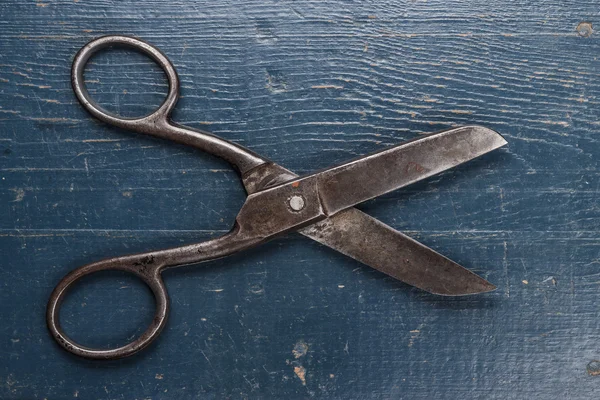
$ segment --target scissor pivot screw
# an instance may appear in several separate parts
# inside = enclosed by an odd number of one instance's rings
[[[288,200],[289,207],[290,207],[292,211],[300,212],[305,206],[305,201],[303,197],[299,195],[292,195]]]

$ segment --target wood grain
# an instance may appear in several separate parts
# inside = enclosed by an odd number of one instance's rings
[[[0,201],[4,206],[0,216],[0,398],[40,398],[154,399],[169,398],[321,398],[325,399],[402,398],[590,399],[598,395],[599,326],[597,305],[600,259],[599,79],[599,1],[369,1],[359,2],[239,1],[4,1],[0,6]],[[238,176],[225,162],[185,147],[111,128],[92,119],[78,104],[69,85],[70,65],[77,50],[93,37],[113,33],[136,35],[160,47],[175,64],[182,80],[182,97],[173,116],[178,123],[199,127],[245,145],[296,172],[305,174],[425,133],[463,124],[481,124],[503,133],[510,146],[434,178],[364,204],[361,209],[430,246],[492,281],[499,289],[487,295],[450,299],[427,295],[294,234],[244,254],[167,274],[166,281],[173,301],[171,319],[160,341],[138,357],[113,363],[94,363],[72,358],[52,342],[44,323],[44,308],[53,286],[70,269],[100,258],[203,240],[227,231],[245,198]],[[62,312],[68,331],[89,344],[114,346],[139,333],[152,313],[152,299],[139,282],[127,276],[102,276],[75,290]],[[93,58],[85,78],[94,97],[109,109],[129,115],[146,114],[159,104],[167,88],[160,70],[141,55],[116,50]]]

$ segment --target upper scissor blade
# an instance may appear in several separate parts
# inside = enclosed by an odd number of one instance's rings
[[[428,135],[369,155],[313,175],[317,177],[319,194],[325,214],[331,215],[365,201],[403,187],[449,169],[505,145],[507,141],[496,132],[487,128],[478,126],[466,126]]]

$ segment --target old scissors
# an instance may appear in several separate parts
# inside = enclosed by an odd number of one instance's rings
[[[462,295],[486,292],[496,288],[489,282],[430,249],[353,207],[360,203],[434,175],[505,145],[506,141],[497,133],[481,126],[466,126],[431,134],[364,156],[341,165],[301,177],[241,146],[200,130],[184,127],[171,122],[170,115],[179,97],[179,80],[174,66],[162,52],[142,40],[125,36],[103,36],[88,43],[75,56],[72,69],[72,85],[77,98],[86,110],[101,121],[137,132],[168,139],[194,147],[225,159],[237,169],[248,195],[230,232],[219,238],[180,247],[107,259],[82,266],[66,275],[57,285],[50,297],[46,314],[49,330],[60,345],[71,353],[91,359],[114,359],[129,356],[145,348],[156,338],[165,326],[169,310],[169,298],[160,273],[165,269],[224,257],[260,244],[286,232],[295,231],[364,263],[397,279],[432,293],[442,295]],[[80,345],[67,336],[59,324],[60,305],[68,289],[83,276],[103,270],[119,270],[134,274],[149,286],[155,296],[156,310],[150,326],[133,342],[115,349],[94,349]],[[169,87],[166,99],[153,113],[141,118],[124,118],[104,110],[90,96],[84,84],[84,66],[95,52],[114,45],[124,46],[144,53],[161,66],[168,80]]]

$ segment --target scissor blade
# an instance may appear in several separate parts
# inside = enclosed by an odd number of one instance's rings
[[[406,186],[461,164],[503,146],[507,143],[499,134],[492,130],[478,126],[467,126],[436,133],[386,149],[313,175],[318,179],[318,189],[323,208],[328,216],[365,201]]]
[[[305,236],[342,253],[394,278],[434,294],[453,296],[475,294],[494,290],[495,286],[487,281],[412,239],[353,207],[326,219],[297,231]],[[298,176],[276,164],[269,164],[257,180],[248,177],[244,182],[249,192],[256,192],[265,177],[267,182],[275,177],[279,180],[288,181]]]
[[[439,295],[454,296],[482,293],[494,290],[495,286],[484,279],[438,253],[364,213],[354,208],[351,208],[300,230],[301,234],[359,261],[394,278],[431,293]]]
[[[329,217],[299,230],[302,234],[366,264],[395,278],[435,294],[453,296],[479,293],[495,290],[494,285],[423,245],[358,210],[349,208],[358,203],[402,187],[453,167],[504,145],[506,141],[497,133],[486,128],[474,126],[454,129],[430,135],[396,146],[325,171],[300,178],[286,169],[274,164],[269,164],[244,177],[244,184],[250,195],[245,206],[254,204],[238,214],[238,224],[248,231],[267,237],[287,230],[316,218]],[[294,213],[282,208],[285,202],[304,195],[306,203],[302,212]],[[285,221],[272,217],[285,214]],[[258,216],[261,223],[256,223]]]

